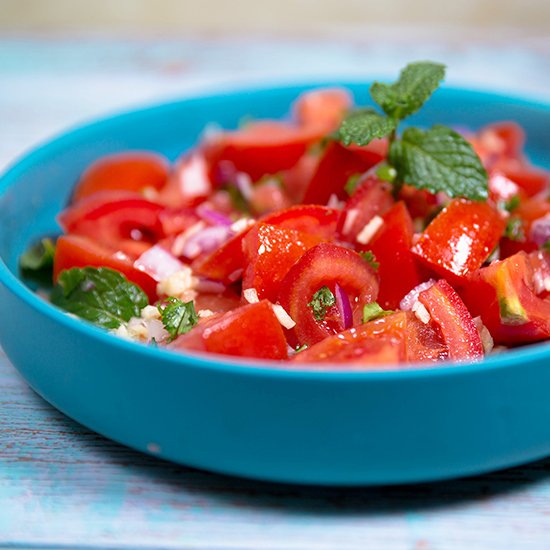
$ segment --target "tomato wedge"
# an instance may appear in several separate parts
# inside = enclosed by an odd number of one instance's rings
[[[164,233],[159,217],[163,209],[162,205],[145,199],[136,194],[114,195],[107,193],[97,193],[68,208],[59,215],[58,220],[63,229],[68,233],[88,237],[105,246],[117,249],[122,247],[123,241],[135,241],[149,246],[163,237]],[[143,247],[136,247],[142,251]]]
[[[378,270],[380,281],[380,287],[378,301],[383,309],[397,309],[402,298],[411,290],[427,278],[422,268],[411,251],[413,232],[413,223],[409,213],[404,203],[400,201],[390,208],[383,216],[383,224],[370,241],[364,248],[372,251],[379,265]]]
[[[438,214],[421,235],[419,239],[412,249],[413,253],[431,269],[453,282],[460,284],[464,277],[479,268],[497,245],[505,227],[505,221],[498,211],[488,203],[469,201],[465,199],[453,199],[443,211]]]
[[[108,267],[122,273],[132,282],[139,286],[148,296],[151,303],[157,301],[157,282],[146,273],[134,267],[132,260],[123,253],[115,252],[108,248],[100,245],[89,238],[75,235],[64,235],[57,239],[54,261],[53,277],[55,283],[61,271],[76,267],[82,268],[87,266],[98,267]]]
[[[292,229],[283,228],[263,223],[259,223],[249,231],[243,241],[243,249],[247,266],[243,280],[243,289],[255,288],[260,298],[267,298],[274,302],[277,298],[281,282],[292,266],[306,251],[322,242],[321,238]]]
[[[278,360],[288,359],[287,343],[281,326],[270,304],[266,299],[257,303],[245,305],[200,324],[187,334],[178,338],[169,346],[173,349],[188,349],[203,350],[212,353],[242,357]]]
[[[342,200],[347,197],[345,186],[350,177],[365,172],[382,159],[377,156],[371,157],[358,153],[356,147],[348,148],[335,141],[331,141],[327,146],[321,158],[305,192],[303,202],[307,204],[326,204],[333,193]]]
[[[441,280],[419,294],[418,300],[426,309],[430,315],[430,322],[439,330],[448,349],[448,358],[456,361],[478,360],[484,357],[484,350],[480,335],[469,311],[457,293],[445,279]]]
[[[334,295],[336,282],[346,292],[354,312],[354,324],[360,324],[363,306],[375,300],[378,294],[378,277],[368,263],[357,253],[349,249],[329,243],[322,243],[307,251],[292,267],[283,279],[280,287],[279,302],[296,323],[295,327],[289,331],[288,337],[292,345],[313,344],[343,329],[343,320],[337,318],[333,321],[331,312],[321,321],[316,320],[309,304],[313,296],[321,287],[327,286]]]
[[[142,151],[127,151],[103,156],[93,163],[84,171],[75,188],[72,199],[75,202],[101,191],[108,191],[117,190],[135,192],[139,192],[148,187],[156,189],[162,188],[168,179],[170,167],[168,160],[160,154]]]
[[[327,134],[337,129],[346,113],[352,106],[353,101],[348,91],[340,88],[336,88],[328,89],[322,89],[309,91],[301,95],[294,104],[293,109],[294,118],[300,125],[307,126],[317,126],[322,128],[322,134]]]
[[[266,216],[261,220],[265,223],[288,229],[293,229],[305,233],[318,236],[325,239],[332,239],[335,234],[336,226],[339,215],[339,210],[318,205],[297,205],[286,209]]]
[[[496,343],[505,345],[527,343],[542,340],[550,337],[550,300],[547,296],[550,268],[550,255],[540,252],[534,252],[531,256],[522,251],[504,260],[495,262],[489,266],[481,269],[471,275],[467,284],[461,292],[463,298],[473,315],[480,315]],[[533,269],[536,264],[537,270]]]

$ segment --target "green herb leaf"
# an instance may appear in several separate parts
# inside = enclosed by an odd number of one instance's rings
[[[57,284],[52,291],[51,300],[53,304],[67,311],[104,328],[111,329],[116,329],[123,323],[129,321],[131,317],[139,317],[143,308],[148,304],[147,296],[138,286],[128,281],[120,272],[104,267],[97,268],[89,267],[75,268],[61,272]]]
[[[347,146],[353,143],[362,146],[368,145],[372,140],[385,137],[395,130],[397,125],[396,121],[388,118],[378,113],[374,109],[368,108],[353,111],[344,119],[337,133],[338,140]]]
[[[325,317],[327,309],[335,305],[336,300],[334,295],[327,286],[323,286],[314,294],[311,301],[307,305],[312,308],[313,314],[317,321],[323,321]]]
[[[55,242],[50,238],[43,238],[37,243],[28,248],[25,253],[21,256],[19,261],[21,269],[25,271],[37,271],[52,268],[55,254]]]
[[[363,315],[362,320],[364,324],[368,322],[395,312],[391,310],[385,310],[376,302],[372,302],[368,304],[365,304],[363,308]]]
[[[393,143],[390,149],[389,158],[391,163],[397,170],[399,179],[420,189],[426,189],[433,193],[443,191],[451,197],[461,196],[474,200],[485,200],[488,196],[488,183],[487,174],[480,160],[469,143],[461,136],[448,127],[438,125],[428,130],[423,130],[416,128],[409,128],[405,130],[401,140]]]
[[[363,251],[359,252],[360,256],[362,256],[365,261],[375,270],[377,270],[378,269],[380,264],[376,261],[376,257],[372,251],[368,250],[369,251]]]
[[[504,236],[514,241],[525,241],[525,234],[522,221],[519,217],[512,216],[508,219],[504,234]]]
[[[182,300],[174,297],[168,297],[158,306],[164,326],[170,335],[170,340],[174,340],[177,336],[189,332],[198,322],[198,316],[195,310],[193,301],[184,303]]]
[[[352,174],[348,179],[344,187],[344,189],[349,196],[353,195],[359,183],[360,178],[362,174]]]
[[[391,183],[395,182],[397,176],[397,172],[394,167],[384,163],[377,168],[376,173],[377,177],[382,180]]]
[[[297,354],[307,349],[308,347],[308,345],[306,344],[302,344],[304,345],[298,346],[296,347],[295,352]]]
[[[370,89],[371,96],[387,115],[393,119],[401,120],[418,111],[438,87],[445,76],[445,66],[439,63],[427,62],[417,62],[407,65],[401,72],[399,78],[394,84],[375,82]]]
[[[550,240],[548,240],[541,247],[544,252],[550,253]]]
[[[512,212],[513,211],[519,207],[521,202],[519,195],[515,195],[507,201],[505,202],[504,207],[508,212]]]

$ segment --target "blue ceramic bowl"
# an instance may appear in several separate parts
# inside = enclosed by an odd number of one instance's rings
[[[194,467],[265,480],[316,484],[347,485],[405,483],[442,479],[484,472],[550,455],[550,346],[536,345],[492,357],[481,363],[376,372],[345,371],[340,367],[322,371],[283,368],[265,363],[229,360],[222,357],[182,355],[127,342],[58,311],[25,287],[18,277],[17,258],[33,239],[58,230],[53,218],[66,203],[78,175],[89,162],[106,153],[128,149],[149,149],[174,157],[193,144],[206,123],[213,120],[225,127],[235,126],[242,115],[279,117],[285,114],[291,101],[307,87],[255,89],[184,100],[105,119],[66,133],[19,160],[0,180],[0,304],[0,341],[11,361],[39,394],[71,418],[108,437],[139,450]],[[528,148],[532,160],[550,168],[550,106],[491,94],[445,88],[437,92],[416,120],[419,124],[444,123],[476,127],[495,120],[512,119],[523,125],[529,135]],[[360,100],[369,96],[367,84],[346,84]]]

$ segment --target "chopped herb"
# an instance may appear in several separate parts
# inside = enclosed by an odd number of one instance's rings
[[[397,126],[400,121],[419,110],[437,88],[445,75],[445,65],[429,62],[416,62],[408,65],[402,70],[398,80],[394,84],[374,83],[370,89],[371,96],[382,109],[386,115],[378,113],[371,108],[354,111],[343,121],[336,135],[345,146],[351,143],[366,145],[374,139],[389,136],[388,166],[380,172],[379,177],[394,184],[394,194],[397,195],[404,183],[435,193],[442,191],[451,197],[461,196],[475,200],[485,200],[488,196],[488,177],[481,161],[470,144],[458,133],[447,127],[438,125],[426,130],[407,128],[399,140],[397,134]]]
[[[394,182],[397,176],[397,172],[394,167],[387,164],[383,164],[376,170],[376,174],[379,179],[392,183]]]
[[[296,354],[301,352],[308,348],[308,345],[306,344],[302,344],[304,345],[298,346],[296,347],[295,352]]]
[[[522,219],[512,216],[508,221],[504,232],[504,236],[514,241],[525,241],[525,234]]]
[[[513,211],[519,207],[521,201],[518,195],[516,195],[512,197],[512,198],[505,202],[504,207],[508,212],[512,212]]]
[[[363,316],[362,320],[364,324],[368,322],[395,312],[391,310],[385,310],[376,302],[372,302],[364,305],[363,310]]]
[[[380,264],[376,260],[374,253],[370,250],[366,251],[359,252],[359,253],[363,258],[374,270],[378,269]]]
[[[361,174],[357,173],[350,176],[347,181],[344,187],[345,190],[348,195],[349,196],[353,195],[358,185],[359,181],[361,177]]]
[[[55,251],[55,244],[53,239],[49,238],[43,238],[37,243],[28,248],[20,258],[19,265],[23,276],[45,286],[51,285]]]
[[[179,299],[174,297],[169,297],[162,301],[158,306],[164,326],[170,335],[170,340],[174,340],[177,336],[189,332],[198,322],[198,316],[195,310],[193,301],[187,302],[186,303]]]
[[[81,268],[74,268],[61,272],[58,281],[51,294],[51,300],[53,304],[101,327],[109,329],[116,329],[123,323],[128,321],[133,317],[139,317],[143,308],[148,304],[148,299],[144,292],[136,285],[128,281],[125,276],[117,271],[104,267],[85,267]]]
[[[548,240],[541,246],[542,250],[548,253],[550,253],[550,240]]]
[[[250,208],[248,202],[239,189],[236,185],[232,184],[228,184],[225,189],[229,196],[234,209],[245,214],[250,214]]]
[[[314,294],[311,301],[307,305],[312,308],[313,314],[317,321],[323,321],[325,317],[327,309],[335,305],[336,300],[334,295],[327,286],[323,286]]]

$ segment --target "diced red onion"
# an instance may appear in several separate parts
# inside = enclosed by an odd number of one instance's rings
[[[415,287],[408,293],[403,297],[400,303],[400,309],[404,311],[411,311],[414,305],[418,300],[419,294],[425,290],[429,289],[436,282],[433,278],[420,284]]]
[[[238,172],[234,164],[230,161],[225,160],[219,162],[216,168],[214,177],[215,181],[221,185],[232,183],[236,182],[236,177]]]
[[[550,240],[550,214],[546,214],[545,216],[534,221],[531,226],[530,235],[531,240],[537,244],[538,246],[542,246]]]
[[[353,314],[349,298],[347,294],[343,288],[337,283],[335,285],[335,293],[336,305],[338,309],[340,316],[342,320],[343,328],[346,329],[353,327]]]
[[[224,284],[218,281],[214,281],[209,279],[203,278],[199,278],[194,288],[196,291],[204,293],[214,294],[223,293],[226,288]]]
[[[197,207],[196,212],[203,220],[212,225],[232,226],[233,221],[229,217],[209,207],[203,203]]]
[[[184,267],[184,264],[168,251],[159,245],[154,245],[143,253],[140,257],[135,260],[134,267],[146,273],[158,282],[167,278]]]
[[[243,296],[245,300],[249,303],[255,303],[259,302],[259,299],[256,288],[251,287],[243,290]]]
[[[296,325],[296,323],[281,305],[277,304],[272,304],[272,309],[278,320],[281,325],[288,330],[293,329]]]
[[[194,259],[202,253],[207,253],[216,249],[227,241],[233,234],[229,227],[225,226],[211,226],[201,230],[191,235],[183,244],[181,251],[182,255],[190,259]]]
[[[494,172],[490,177],[488,182],[489,190],[503,200],[509,200],[518,194],[519,188],[517,184],[499,172]]]

